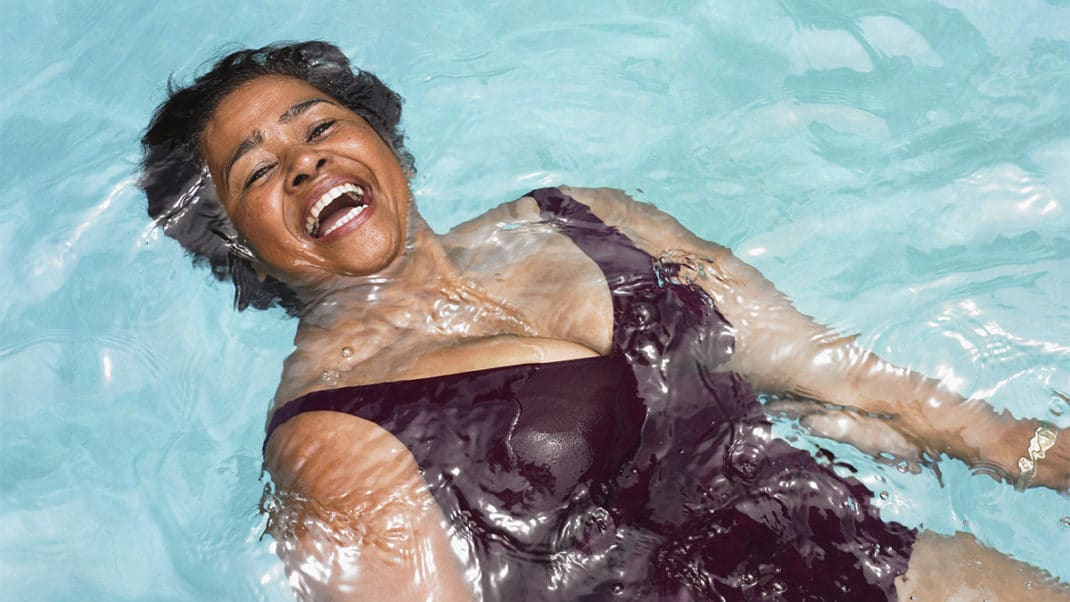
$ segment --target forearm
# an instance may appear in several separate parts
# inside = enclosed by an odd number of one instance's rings
[[[1025,455],[1038,423],[1034,420],[1017,420],[1007,412],[997,412],[982,400],[967,399],[935,380],[884,361],[858,346],[852,338],[844,337],[799,312],[758,270],[735,257],[727,248],[702,240],[653,206],[632,201],[617,190],[570,189],[570,193],[658,258],[678,265],[677,278],[703,287],[735,330],[736,350],[728,365],[720,367],[742,374],[758,391],[793,394],[875,415],[931,457],[947,454],[974,465],[985,464],[998,469],[996,476],[1015,481],[1019,476],[1018,459]],[[1033,483],[1063,490],[1070,489],[1070,432],[1063,432],[1040,465]]]
[[[865,350],[851,337],[845,337],[803,315],[758,272],[726,252],[713,262],[720,277],[701,277],[701,284],[714,295],[719,307],[736,329],[736,353],[728,368],[745,375],[760,391],[792,394],[866,413],[894,428],[932,459],[944,454],[987,469],[995,477],[1015,482],[1021,473],[1017,462],[1025,455],[1039,423],[1035,420],[1017,420],[1008,411],[996,412],[985,400],[967,399],[938,380],[892,364]],[[1070,433],[1058,435],[1056,445],[1039,464],[1033,483],[1061,490],[1070,489]]]
[[[933,458],[943,455],[958,458],[973,466],[985,467],[990,475],[1014,482],[1020,477],[1019,458],[1028,457],[1027,449],[1041,422],[1030,419],[1017,419],[1005,410],[998,412],[984,400],[965,398],[939,381],[894,365],[859,349],[852,343],[840,343],[851,348],[840,351],[824,351],[825,358],[841,360],[818,363],[805,377],[804,394],[826,402],[860,410],[882,419],[915,443],[921,451]],[[1070,461],[1070,433],[1057,435],[1055,447],[1047,451],[1044,459],[1037,463],[1037,473],[1030,483],[1062,490],[1070,489]]]

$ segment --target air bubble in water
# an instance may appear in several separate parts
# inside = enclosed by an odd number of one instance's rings
[[[346,346],[341,349],[341,354],[343,358],[349,358],[352,356],[353,352],[352,348],[348,346]]]
[[[1064,516],[1066,517],[1062,517],[1060,521],[1062,525],[1066,527],[1070,527],[1070,516]]]
[[[887,491],[881,491],[879,494],[880,499],[885,500],[889,499],[889,492]]]

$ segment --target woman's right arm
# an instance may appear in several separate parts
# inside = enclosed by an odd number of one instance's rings
[[[301,599],[328,600],[471,600],[474,594],[464,578],[462,565],[451,549],[446,518],[431,495],[413,456],[398,439],[374,423],[349,415],[332,412],[310,412],[296,416],[275,431],[266,451],[267,464],[281,503],[270,512],[269,527],[296,592]]]

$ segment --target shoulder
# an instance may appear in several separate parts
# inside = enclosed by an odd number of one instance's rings
[[[316,358],[301,345],[297,345],[284,361],[279,384],[276,390],[272,410],[277,410],[287,403],[299,397],[316,389],[316,379],[312,377],[316,363]]]
[[[392,496],[403,507],[426,501],[428,494],[418,463],[404,443],[387,430],[372,422],[344,413],[325,411],[303,412],[279,426],[268,440],[264,456],[264,467],[270,474],[277,491],[284,492],[299,499],[313,500],[316,507],[331,512],[347,513],[360,507],[366,507],[369,500],[376,497],[381,505]],[[363,498],[353,498],[357,493]]]
[[[718,255],[729,252],[725,247],[697,236],[675,218],[652,203],[636,200],[622,190],[611,188],[591,188],[560,186],[561,191],[589,207],[602,221],[620,230],[653,255],[668,251],[685,250]]]
[[[597,205],[607,207],[629,206],[635,204],[651,205],[636,200],[621,189],[606,187],[582,187],[562,185],[558,189],[575,199],[590,206]]]
[[[461,223],[451,228],[446,236],[450,238],[463,238],[474,234],[479,235],[488,229],[498,229],[504,224],[512,224],[534,222],[540,219],[539,210],[532,198],[528,196],[523,196],[516,199],[501,203],[474,218]]]
[[[659,210],[653,204],[635,199],[623,190],[609,187],[581,187],[562,185],[557,188],[569,196],[595,210],[612,211],[634,211],[664,213]]]
[[[673,232],[687,232],[685,228],[671,216],[650,203],[636,200],[622,190],[608,187],[581,187],[558,185],[557,189],[581,203],[588,206],[598,217],[611,226],[628,228],[633,226],[660,225]],[[537,204],[529,194],[503,203],[474,218],[460,224],[450,230],[450,236],[461,236],[482,231],[489,227],[498,227],[505,223],[524,223],[542,220]]]
[[[591,208],[598,216],[608,223],[623,221],[630,217],[635,218],[672,221],[676,227],[682,228],[676,220],[650,203],[638,201],[620,189],[605,187],[581,187],[560,185],[555,187],[563,193]],[[450,230],[450,234],[461,234],[482,229],[488,226],[541,220],[540,210],[529,193],[518,198],[504,202],[477,217],[457,225]]]

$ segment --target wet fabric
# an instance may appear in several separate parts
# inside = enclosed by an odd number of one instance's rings
[[[510,366],[430,378],[319,391],[290,402],[273,415],[267,434],[298,413],[325,410],[351,414],[378,423],[409,447],[440,506],[469,547],[470,561],[479,565],[481,594],[487,600],[860,600],[895,599],[894,578],[906,570],[915,533],[901,524],[881,522],[868,490],[854,479],[842,478],[807,454],[776,438],[752,389],[735,374],[716,370],[732,355],[734,342],[729,324],[703,289],[675,281],[675,266],[658,262],[619,231],[601,222],[587,207],[553,188],[532,191],[543,217],[593,259],[603,271],[612,294],[614,317],[613,348],[608,356],[549,363]]]

